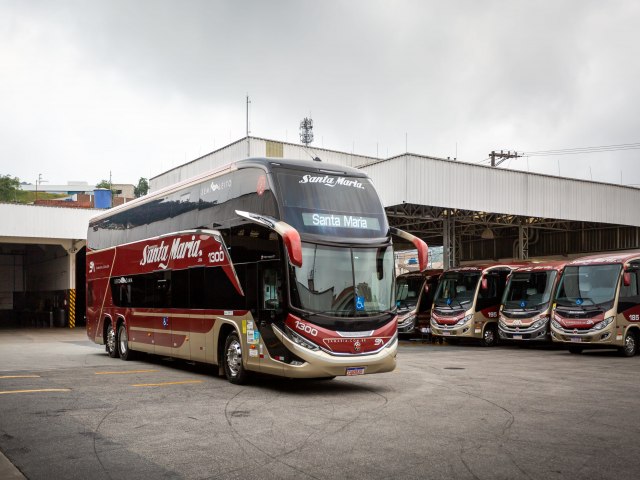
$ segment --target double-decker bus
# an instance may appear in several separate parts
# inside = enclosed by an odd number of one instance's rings
[[[556,295],[551,331],[553,341],[567,344],[571,353],[580,353],[586,348],[596,348],[601,347],[616,348],[623,356],[634,356],[637,351],[640,332],[640,251],[617,254],[586,256],[567,263],[561,278]]]
[[[395,274],[391,235],[397,235],[415,245],[422,269],[427,265],[427,245],[418,238],[388,226],[383,206],[368,176],[356,169],[307,161],[247,159],[130,202],[94,217],[89,223],[87,263],[87,337],[105,346],[110,356],[128,360],[137,351],[164,355],[213,364],[233,383],[245,383],[251,371],[290,377],[328,377],[386,372],[395,368],[397,345],[397,321],[394,286]]]
[[[505,265],[489,265],[467,266],[448,270],[443,273],[439,281],[431,313],[431,332],[433,337],[445,337],[450,343],[454,343],[461,339],[477,339],[485,346],[494,346],[498,341],[498,314],[508,275],[519,265]]]
[[[517,268],[509,276],[500,309],[499,322],[499,339],[519,341],[550,341],[550,316],[553,304],[553,297],[566,261],[547,261]]]

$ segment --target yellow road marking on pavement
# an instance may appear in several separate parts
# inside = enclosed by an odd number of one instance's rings
[[[139,387],[151,387],[160,386],[173,385],[190,384],[203,383],[203,381],[201,380],[191,380],[187,381],[168,382],[158,383],[138,384],[134,384],[130,386]]]
[[[16,390],[4,391],[0,391],[0,394],[7,394],[28,393],[49,392],[67,392],[72,390],[70,389],[32,389],[30,390]]]
[[[95,372],[95,375],[105,375],[124,374],[145,373],[151,372],[155,372],[158,370],[149,369],[151,370],[139,370],[117,371],[109,371]]]
[[[7,375],[3,376],[0,376],[0,379],[4,379],[23,378],[40,378],[40,376],[38,375]]]

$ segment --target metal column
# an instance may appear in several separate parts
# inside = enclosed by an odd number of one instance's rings
[[[519,238],[518,247],[519,245],[518,252],[518,259],[523,260],[527,260],[529,257],[529,230],[527,226],[521,225],[518,228]]]

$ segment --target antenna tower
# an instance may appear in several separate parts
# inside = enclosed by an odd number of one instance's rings
[[[304,145],[308,147],[312,143],[314,139],[313,131],[313,122],[311,118],[305,117],[300,123],[300,140]]]

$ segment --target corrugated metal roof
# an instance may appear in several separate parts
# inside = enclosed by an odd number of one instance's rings
[[[373,180],[385,206],[399,205],[403,203],[531,217],[640,226],[640,209],[635,208],[640,202],[640,189],[617,185],[488,167],[460,162],[408,154],[361,167]]]
[[[0,237],[54,238],[59,239],[86,240],[89,219],[95,214],[97,210],[16,204],[0,203]]]

